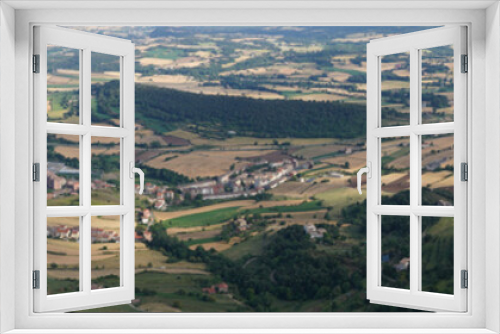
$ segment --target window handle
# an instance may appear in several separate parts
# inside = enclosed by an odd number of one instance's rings
[[[367,174],[367,178],[371,178],[371,162],[367,162],[367,167],[363,168],[360,169],[357,173],[357,188],[360,195],[362,194],[361,186],[362,182],[362,174],[365,173]]]
[[[139,174],[140,184],[139,194],[143,194],[144,186],[144,172],[139,168],[134,167],[134,163],[132,162],[130,162],[129,167],[130,174],[130,178],[134,179],[135,177],[135,173]]]

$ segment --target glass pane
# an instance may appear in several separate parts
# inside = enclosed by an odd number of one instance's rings
[[[58,46],[48,45],[47,48],[47,120],[51,122],[79,124],[79,94],[80,76],[79,72],[80,64],[80,50]]]
[[[382,271],[381,284],[385,287],[391,287],[405,289],[409,289],[410,285],[410,272],[409,268],[410,262],[410,217],[406,216],[381,216],[382,259]]]
[[[409,52],[404,53],[381,56],[381,114],[382,126],[393,126],[410,125],[410,59]]]
[[[79,155],[80,157],[79,143],[80,137],[76,135],[61,135],[47,134],[47,206],[76,206],[80,205],[79,196]]]
[[[410,141],[409,137],[397,137],[393,138],[381,138],[381,186],[382,193],[381,205],[409,205],[409,189],[410,185],[409,181],[410,165]]]
[[[116,126],[120,126],[120,57],[95,52],[91,52],[91,80],[92,84],[91,119],[92,125]]]
[[[91,151],[92,155],[91,163],[92,165],[91,205],[117,205],[121,204],[120,197],[120,139],[107,137],[92,137]]]
[[[91,248],[92,288],[93,290],[120,286],[120,230],[121,216],[91,216],[91,240],[92,244]]]
[[[79,263],[80,259],[79,256],[80,250],[79,241],[80,221],[80,217],[49,217],[47,220],[47,294],[51,295],[56,294],[79,291]]]
[[[422,291],[450,294],[454,293],[453,285],[454,267],[454,219],[450,217],[422,217]]]
[[[453,77],[454,71],[454,59],[453,55],[454,51],[452,46],[442,46],[429,49],[425,49],[421,50],[421,61],[422,71],[421,75],[422,95],[421,107],[422,109],[422,124],[446,122],[452,122],[454,118],[453,115],[454,111],[453,107],[454,99],[453,93],[454,89],[454,81]]]
[[[454,138],[453,134],[447,134],[443,135],[422,135],[422,205],[452,206],[454,201]]]

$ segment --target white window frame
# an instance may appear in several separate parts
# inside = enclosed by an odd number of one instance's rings
[[[134,174],[132,170],[135,159],[135,130],[134,107],[135,47],[130,41],[121,39],[57,27],[43,26],[35,26],[34,31],[34,52],[39,55],[39,73],[33,74],[34,94],[34,162],[40,164],[39,173],[39,181],[33,184],[34,221],[34,270],[39,270],[39,288],[34,291],[34,312],[69,311],[91,308],[95,305],[112,305],[130,303],[134,298],[135,266],[135,242],[134,237],[135,207]],[[47,45],[68,47],[78,51],[80,62],[79,124],[67,124],[47,121],[46,113],[47,89]],[[47,217],[79,217],[81,236],[79,243],[79,291],[75,292],[47,295]],[[79,137],[80,186],[78,206],[47,206],[47,134],[65,134]],[[97,216],[120,216],[120,236],[119,277],[120,283],[118,287],[91,290],[91,218]],[[119,126],[115,127],[93,125],[91,119],[90,101],[92,52],[116,56],[119,60],[120,105]],[[93,136],[115,138],[119,140],[120,154],[120,202],[116,205],[91,205],[91,140]]]
[[[367,164],[372,169],[367,180],[367,297],[371,302],[384,305],[403,306],[411,305],[414,309],[464,312],[467,308],[467,290],[461,287],[460,275],[462,270],[467,270],[467,240],[466,236],[467,220],[467,182],[461,180],[461,163],[467,163],[467,73],[461,73],[461,55],[467,55],[466,27],[457,25],[437,28],[373,40],[367,46]],[[452,122],[422,124],[421,97],[422,50],[452,45],[454,68],[454,116]],[[453,217],[454,260],[453,273],[453,294],[444,294],[423,291],[421,286],[422,272],[422,234],[421,217]],[[438,206],[422,205],[421,192],[422,187],[421,180],[421,135],[452,134],[454,145],[454,206]],[[410,76],[409,101],[410,107],[409,124],[400,126],[382,126],[381,94],[382,76],[381,60],[383,56],[405,53],[409,54]],[[383,217],[390,215],[403,216],[408,217],[409,223],[410,257],[409,290],[381,286],[382,264],[382,232]],[[383,138],[396,138],[401,136],[408,138],[410,146],[409,162],[410,187],[409,191],[410,205],[384,205],[381,201],[382,194],[381,169],[382,150],[381,145]]]
[[[1,46],[0,151],[0,158],[5,158],[0,167],[0,221],[0,313],[1,331],[15,329],[15,333],[35,333],[43,329],[64,333],[78,332],[72,329],[88,329],[88,333],[114,332],[143,333],[147,330],[162,329],[162,332],[204,332],[254,332],[293,332],[298,333],[317,332],[388,333],[420,332],[425,333],[488,333],[500,331],[500,267],[499,258],[500,230],[498,226],[500,201],[500,176],[497,171],[500,160],[498,128],[500,124],[497,114],[500,106],[499,46],[500,24],[497,1],[483,2],[422,2],[408,1],[395,3],[383,2],[355,2],[339,1],[334,3],[306,2],[239,3],[232,5],[212,1],[180,4],[175,2],[161,4],[145,1],[143,5],[135,3],[131,7],[143,9],[119,9],[120,3],[83,1],[73,5],[68,2],[24,2],[8,1],[1,4],[0,37],[10,37],[15,29],[15,44],[11,41]],[[33,314],[31,279],[32,212],[29,197],[31,193],[32,119],[31,88],[30,59],[32,40],[32,26],[36,24],[83,25],[376,25],[403,25],[429,25],[460,24],[469,26],[469,48],[470,62],[468,132],[472,134],[469,143],[470,162],[469,205],[469,220],[468,267],[470,271],[468,295],[469,307],[467,313],[403,314],[346,313],[334,314],[298,313],[254,314]],[[15,185],[15,216],[4,209],[10,204],[3,199],[11,195],[13,187],[6,189],[5,184]],[[2,133],[8,126],[15,127],[15,148]],[[81,9],[39,10],[44,7],[76,6]],[[35,9],[17,10],[15,16],[9,5]],[[9,182],[10,174],[15,169],[15,183]],[[10,86],[15,79],[15,96],[6,95],[14,91]],[[7,113],[6,108],[11,108],[15,103],[15,113]],[[128,6],[131,2],[121,2],[121,6]],[[4,61],[10,57],[11,61],[5,66]],[[486,182],[486,172],[492,173]]]

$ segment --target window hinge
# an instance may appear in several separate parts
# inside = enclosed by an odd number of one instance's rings
[[[33,174],[32,178],[34,182],[39,182],[40,180],[40,164],[38,163],[34,163],[32,172]]]
[[[33,57],[33,73],[39,73],[40,71],[40,55],[36,54],[34,54]]]
[[[32,279],[33,281],[32,285],[33,289],[40,289],[40,271],[38,270],[34,270]]]
[[[461,270],[461,288],[463,289],[467,289],[468,287],[468,271],[466,270]]]
[[[463,54],[462,56],[461,54],[461,73],[468,73],[468,55]]]
[[[468,181],[468,164],[466,163],[461,163],[461,181]]]

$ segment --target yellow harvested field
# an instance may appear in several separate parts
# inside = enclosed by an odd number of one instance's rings
[[[328,75],[328,77],[335,80],[336,81],[343,82],[347,81],[348,78],[352,76],[351,75],[347,73],[341,72],[329,72]]]
[[[405,169],[409,168],[410,162],[410,157],[408,152],[408,155],[405,155],[396,159],[388,164],[388,166],[393,168],[400,169]]]
[[[344,165],[346,161],[347,163],[348,161],[350,169],[345,169],[350,173],[355,172],[366,165],[366,151],[360,151],[354,153],[350,155],[330,158],[326,159],[323,159],[324,162],[335,164]]]
[[[453,147],[454,143],[454,137],[455,136],[451,135],[450,136],[435,138],[428,138],[428,136],[424,142],[422,143],[426,144],[430,145],[429,146],[422,149],[422,156],[426,156],[432,152],[434,149],[434,151],[446,149],[450,149]]]
[[[140,58],[139,61],[140,64],[144,66],[153,65],[161,67],[166,67],[172,65],[174,61],[170,59],[150,58]]]
[[[74,135],[59,134],[55,135],[56,139],[64,139],[64,140],[76,143],[80,142],[79,141],[79,136],[75,135]]]
[[[305,158],[309,159],[315,157],[324,155],[334,153],[340,150],[345,150],[345,149],[350,147],[350,145],[333,144],[329,144],[330,145],[325,145],[308,147],[301,149],[298,150],[293,154],[297,156],[302,156]],[[330,139],[330,143],[333,141],[331,140]],[[321,161],[325,161],[327,160],[323,160]]]
[[[405,69],[403,70],[394,70],[393,73],[401,77],[409,77],[410,75],[409,71]]]
[[[91,143],[94,144],[112,144],[119,145],[120,143],[120,139],[118,138],[107,137],[103,137],[93,136],[91,139]]]
[[[180,240],[186,241],[191,239],[195,240],[198,239],[202,239],[215,237],[220,234],[221,230],[222,229],[217,229],[219,230],[208,230],[189,233],[184,233],[186,232],[176,234],[177,238]]]
[[[422,175],[422,185],[425,186],[429,186],[432,188],[436,188],[453,186],[453,172],[449,171],[438,171],[436,172],[423,172]]]
[[[79,155],[80,151],[78,146],[65,146],[59,145],[54,148],[54,150],[55,152],[60,154],[67,158],[79,158]]]
[[[432,184],[431,188],[438,188],[449,187],[453,187],[454,185],[454,179],[451,174],[449,177],[442,179],[442,180]]]
[[[155,211],[154,214],[157,219],[162,220],[167,220],[176,218],[191,214],[207,212],[219,209],[231,207],[235,207],[239,206],[244,207],[250,206],[256,202],[252,200],[240,200],[238,201],[231,201],[203,207],[186,210],[177,211],[171,212],[161,212]],[[170,232],[176,228],[169,228]],[[202,227],[199,227],[201,231]]]
[[[177,157],[178,155],[179,154],[170,153],[166,153],[168,154],[163,154],[156,157],[146,162],[145,164],[151,167],[158,169],[166,168],[165,165],[167,161],[166,160],[166,159],[169,160],[169,158]]]
[[[151,269],[145,269],[149,272],[156,272],[168,274],[182,274],[203,275],[210,275],[210,272],[203,270],[198,269],[182,268],[172,268],[174,269],[167,268],[163,268],[157,269],[159,268],[155,268]],[[136,273],[143,272],[146,270],[144,269],[136,269]]]
[[[215,230],[220,231],[224,225],[228,224],[229,223],[225,223],[221,224],[206,226],[201,226],[184,228],[178,227],[173,227],[167,228],[167,234],[171,235],[175,235],[181,233],[192,233],[202,231],[210,231]]]
[[[79,226],[79,218],[77,217],[48,217],[47,220],[47,226],[65,225],[71,227],[75,226]]]
[[[408,89],[410,88],[410,84],[409,81],[397,81],[389,80],[385,80],[381,82],[381,89],[384,90],[404,89]]]
[[[95,228],[101,228],[105,230],[117,231],[117,233],[120,229],[120,216],[92,216],[91,221],[92,227]]]
[[[180,130],[177,130],[170,132],[164,134],[189,140],[194,145],[206,145],[217,146],[232,147],[230,146],[239,147],[251,146],[254,148],[261,148],[265,145],[273,145],[275,140],[280,143],[285,142],[289,142],[293,146],[321,145],[322,144],[331,144],[335,142],[335,140],[331,138],[265,138],[243,137],[234,137],[223,140],[202,138],[198,135],[188,131]],[[255,151],[254,155],[260,155],[259,151]],[[345,145],[341,146],[338,147],[345,147]],[[257,143],[257,146],[254,144]]]
[[[164,167],[191,178],[202,177],[211,177],[221,175],[230,171],[230,167],[234,164],[236,169],[248,165],[248,162],[240,162],[236,160],[236,157],[250,157],[259,154],[265,154],[275,152],[275,151],[268,150],[259,152],[251,151],[196,151],[186,154],[165,162]]]
[[[144,312],[165,313],[182,312],[180,309],[176,308],[164,303],[154,302],[150,302],[152,303],[141,303],[137,308],[142,311]]]
[[[104,147],[92,147],[92,155],[113,155],[118,154],[120,153],[120,149],[118,145],[108,148]]]
[[[347,97],[341,95],[329,94],[309,94],[305,95],[294,96],[291,100],[313,101],[336,101],[343,100]]]
[[[392,174],[383,175],[381,178],[381,183],[384,184],[389,184],[398,180],[407,175],[409,175],[406,173],[390,173]]]
[[[280,46],[281,51],[294,51],[298,53],[305,53],[322,51],[324,46],[320,45],[315,45],[301,46],[285,45],[281,45],[283,46]]]
[[[149,76],[139,77],[136,82],[141,83],[165,83],[178,84],[191,82],[195,82],[194,78],[190,77],[191,76],[177,75],[152,75],[154,76]]]
[[[302,204],[303,200],[285,200],[283,201],[271,201],[253,202],[255,203],[241,209],[250,209],[263,207],[264,208],[272,207],[277,206],[290,206]]]
[[[395,63],[391,63],[383,62],[381,64],[381,70],[384,71],[389,71],[394,69],[401,64],[399,62]]]

